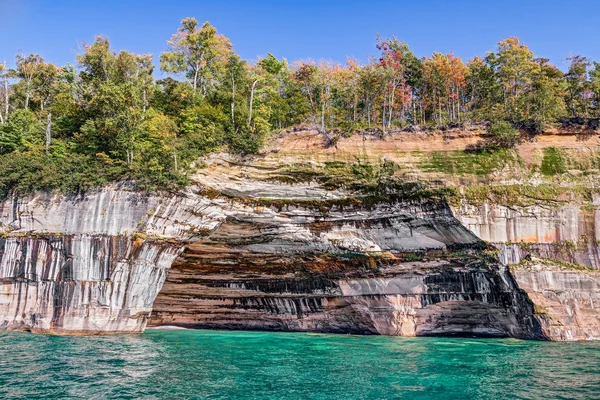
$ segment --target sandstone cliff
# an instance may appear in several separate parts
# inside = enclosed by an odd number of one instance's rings
[[[140,194],[120,185],[77,196],[44,193],[4,199],[0,206],[0,329],[61,333],[140,332],[148,324],[206,328],[292,330],[400,335],[476,335],[565,340],[599,338],[597,229],[594,173],[563,180],[556,191],[556,177],[546,177],[531,169],[556,135],[546,135],[525,145],[498,168],[488,166],[496,160],[464,159],[457,150],[478,139],[479,131],[459,131],[442,135],[401,132],[382,139],[363,135],[340,139],[334,147],[327,147],[316,132],[308,130],[283,134],[264,156],[240,160],[221,154],[210,156],[194,177],[196,184],[180,193]],[[583,145],[567,135],[561,141],[596,155],[595,138]]]

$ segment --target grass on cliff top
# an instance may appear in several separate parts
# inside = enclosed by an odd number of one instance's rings
[[[543,157],[539,166],[539,170],[543,175],[551,177],[567,173],[571,171],[581,171],[584,175],[589,174],[597,174],[600,167],[600,161],[599,150],[597,147],[567,148],[546,147],[542,149],[542,153]],[[537,171],[537,166],[533,165],[533,172]]]
[[[567,159],[561,150],[554,147],[543,148],[543,157],[540,169],[542,173],[547,176],[553,176],[559,174],[565,173],[567,169]]]
[[[591,205],[593,189],[585,186],[576,186],[568,188],[552,183],[536,185],[520,184],[490,186],[486,185],[478,186],[469,186],[465,187],[462,194],[455,192],[456,198],[448,200],[454,205],[459,205],[461,200],[469,204],[476,205],[481,205],[488,201],[494,204],[502,205],[512,207],[525,207],[537,205],[542,205],[546,207],[559,207],[574,201]]]
[[[363,160],[356,158],[354,163],[340,162],[327,162],[322,166],[318,166],[303,164],[296,164],[283,168],[278,174],[271,177],[270,180],[293,184],[305,182],[316,182],[325,188],[330,189],[335,189],[344,188],[369,193],[375,191],[385,185],[391,185],[399,182],[397,175],[401,168],[399,165],[393,162],[383,160],[378,164],[373,164]]]
[[[552,258],[536,258],[526,257],[516,264],[509,264],[508,267],[512,270],[518,270],[535,271],[535,266],[541,266],[543,270],[556,270],[577,271],[588,272],[599,271],[591,267],[589,267],[578,263],[570,262]]]
[[[423,160],[419,164],[419,168],[426,172],[435,172],[458,175],[487,175],[503,169],[507,166],[521,165],[521,161],[516,151],[507,149],[500,149],[493,151],[485,151],[474,153],[469,153],[459,150],[443,152],[432,152]]]

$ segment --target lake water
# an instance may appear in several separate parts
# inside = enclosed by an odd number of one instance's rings
[[[0,335],[0,398],[172,398],[227,399],[478,399],[522,398],[529,399],[583,399],[600,398],[600,342],[559,343],[494,339],[416,338],[283,333],[172,330],[147,330],[145,334],[79,337],[42,336],[25,333],[8,333]]]

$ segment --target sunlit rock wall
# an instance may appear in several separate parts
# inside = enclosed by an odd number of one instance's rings
[[[460,222],[480,238],[495,245],[500,251],[500,261],[506,264],[518,264],[524,256],[531,254],[543,258],[552,258],[600,269],[600,254],[597,241],[600,236],[600,215],[595,204],[587,210],[576,204],[558,206],[554,204],[526,207],[496,205],[487,203],[479,206],[463,205],[453,211]]]
[[[177,236],[184,236],[189,228],[173,221],[169,217],[196,220],[188,212],[180,215],[182,207],[174,206],[173,199],[148,196],[115,187],[79,196],[43,193],[25,197],[10,197],[0,204],[0,227],[3,237],[0,241],[0,329],[73,334],[82,333],[142,332],[153,303],[165,279],[167,271],[184,245],[168,239]],[[186,205],[186,198],[182,197],[176,204]]]
[[[534,303],[536,316],[539,321],[544,335],[554,340],[600,340],[600,272],[593,270],[566,270],[559,267],[554,267],[548,262],[542,263],[533,263],[526,268],[521,267],[514,269],[513,274],[518,285],[525,291]]]
[[[445,204],[438,199],[401,201],[365,206],[351,202],[316,204],[287,200],[273,204],[259,204],[222,196],[209,198],[197,187],[178,194],[144,195],[118,186],[76,196],[43,193],[20,198],[10,197],[0,205],[0,227],[4,236],[0,252],[1,278],[0,329],[19,329],[40,332],[69,333],[132,332],[144,330],[146,319],[165,280],[169,267],[186,245],[189,250],[211,255],[215,264],[235,263],[235,268],[251,270],[251,264],[257,260],[264,265],[254,272],[260,275],[286,272],[278,267],[270,270],[266,259],[278,259],[285,264],[296,263],[299,268],[307,267],[308,259],[317,255],[365,253],[447,251],[481,245],[477,238],[458,224]],[[193,307],[188,301],[172,306],[185,309]],[[275,185],[275,193],[285,194],[285,186]]]
[[[60,235],[58,236],[10,237],[0,240],[0,329],[15,330],[28,330],[36,332],[67,333],[142,332],[154,300],[164,281],[167,272],[179,249],[167,243],[138,240],[123,236],[83,235]]]

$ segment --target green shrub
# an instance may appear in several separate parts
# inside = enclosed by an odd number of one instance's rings
[[[543,149],[543,157],[541,165],[541,171],[544,175],[551,176],[562,173],[566,172],[566,158],[559,149],[552,147],[548,147]]]
[[[507,149],[499,149],[495,151],[483,150],[476,152],[451,151],[445,152],[432,152],[425,160],[420,163],[419,167],[428,172],[437,172],[462,175],[487,175],[497,170],[501,170],[507,165],[515,164],[520,161],[515,151]]]
[[[510,149],[515,147],[519,141],[519,132],[509,123],[505,121],[500,121],[495,123],[488,128],[488,148]]]

